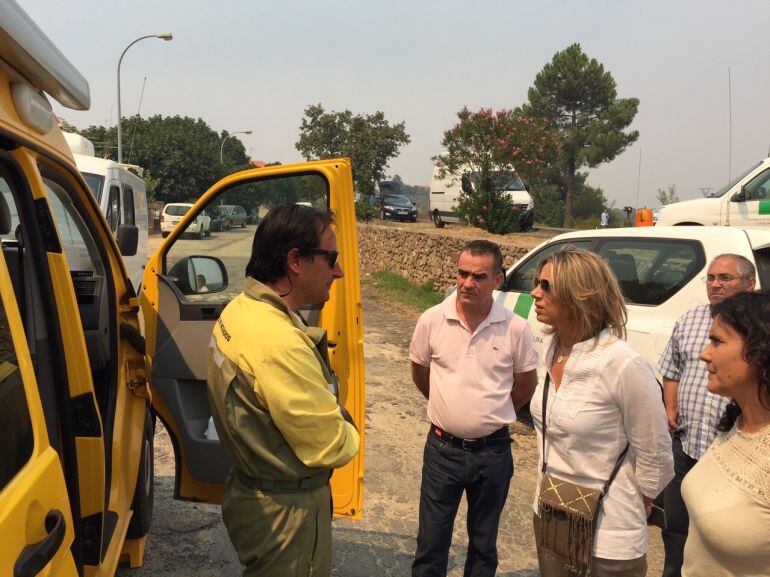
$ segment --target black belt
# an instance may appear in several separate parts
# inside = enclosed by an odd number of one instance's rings
[[[293,480],[282,480],[260,479],[252,477],[248,475],[239,469],[235,469],[241,482],[248,487],[255,490],[280,493],[287,493],[307,491],[313,490],[327,485],[331,476],[332,470],[327,470],[320,474],[309,477]]]
[[[455,447],[461,448],[467,451],[474,451],[486,447],[511,443],[511,438],[507,426],[502,427],[496,431],[483,437],[475,438],[462,438],[454,436],[435,425],[431,424],[430,430],[430,434]]]

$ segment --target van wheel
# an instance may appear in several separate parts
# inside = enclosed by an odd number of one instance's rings
[[[154,421],[149,407],[145,413],[145,421],[140,464],[135,491],[131,506],[133,513],[127,531],[127,539],[133,539],[144,537],[149,531],[152,518],[154,495]]]
[[[246,224],[245,220],[244,220],[241,225],[241,228],[244,229],[246,228]]]
[[[162,238],[164,238],[164,239],[168,237],[170,233],[168,232],[162,232],[161,235],[162,233]]]

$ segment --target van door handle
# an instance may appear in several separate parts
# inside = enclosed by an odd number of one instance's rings
[[[33,577],[39,574],[57,553],[64,539],[66,526],[63,514],[58,510],[50,510],[45,519],[46,537],[39,542],[29,545],[24,548],[14,564],[14,577]]]
[[[202,319],[217,319],[219,316],[219,312],[216,307],[202,307],[200,310]]]

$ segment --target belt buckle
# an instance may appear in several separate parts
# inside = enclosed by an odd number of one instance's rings
[[[481,441],[481,439],[475,439],[463,438],[461,445],[464,450],[468,451],[472,450],[477,447],[477,446]]]

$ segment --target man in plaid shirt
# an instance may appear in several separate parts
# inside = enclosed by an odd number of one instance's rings
[[[740,291],[752,291],[755,285],[755,268],[752,262],[742,256],[734,254],[722,254],[712,261],[704,278],[709,305],[699,305],[689,310],[678,319],[658,366],[663,379],[666,410],[670,430],[673,436],[673,449],[675,476],[664,491],[664,503],[666,515],[666,525],[662,535],[665,551],[664,577],[680,577],[683,558],[683,551],[688,532],[689,518],[681,493],[681,484],[684,477],[706,451],[716,436],[716,427],[727,403],[727,398],[711,394],[707,389],[708,377],[705,363],[699,360],[699,354],[706,347],[711,320],[711,306]]]

